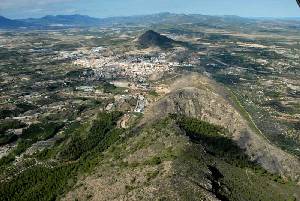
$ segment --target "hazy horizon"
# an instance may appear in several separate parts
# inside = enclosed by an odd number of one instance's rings
[[[13,19],[28,18],[36,18],[48,15],[70,15],[75,14],[86,15],[99,18],[123,16],[144,15],[159,13],[164,12],[190,14],[217,15],[235,15],[243,17],[273,17],[277,18],[296,17],[300,17],[300,9],[295,0],[253,0],[250,2],[245,3],[245,0],[229,0],[225,2],[220,0],[213,1],[209,0],[188,0],[184,1],[180,0],[152,0],[151,2],[144,0],[91,0],[88,2],[81,0],[41,0],[37,2],[34,0],[1,0],[0,5],[0,15]]]
[[[74,15],[85,16],[90,17],[98,19],[102,19],[118,17],[137,17],[142,16],[155,15],[167,13],[171,14],[180,15],[198,15],[217,16],[233,16],[245,18],[254,19],[296,19],[300,19],[300,16],[285,16],[279,17],[281,16],[276,17],[276,16],[271,17],[265,16],[250,16],[230,15],[226,14],[222,15],[213,14],[193,13],[179,13],[164,11],[166,12],[151,13],[145,14],[141,14],[123,15],[109,16],[103,17],[93,16],[86,14],[75,13],[69,14],[68,13],[64,14],[63,13],[59,14],[51,14],[33,17],[15,18],[11,18],[7,16],[3,15],[0,14],[0,16],[10,19],[16,20],[31,19],[38,19],[49,16],[76,16]]]

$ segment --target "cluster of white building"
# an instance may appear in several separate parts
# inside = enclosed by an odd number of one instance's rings
[[[103,78],[128,78],[134,81],[147,80],[151,75],[155,73],[162,74],[173,71],[175,65],[179,65],[175,62],[168,62],[166,58],[168,56],[164,53],[160,53],[156,55],[124,55],[102,56],[101,52],[103,51],[103,48],[92,49],[90,56],[77,59],[74,62],[75,65],[79,65],[88,68],[92,68],[95,72],[96,76]]]

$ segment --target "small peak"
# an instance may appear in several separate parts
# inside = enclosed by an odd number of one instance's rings
[[[156,32],[152,30],[149,30],[147,31],[139,37],[138,41],[140,46],[144,48],[153,47],[158,46],[156,47],[165,48],[169,48],[173,46],[173,44],[171,43],[175,42],[171,39]]]

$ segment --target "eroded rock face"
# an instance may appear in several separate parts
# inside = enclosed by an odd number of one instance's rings
[[[173,91],[167,95],[153,106],[150,110],[149,114],[153,117],[158,118],[162,118],[169,114],[176,113],[198,118],[205,121],[227,128],[232,137],[243,150],[250,156],[251,160],[256,161],[269,171],[274,173],[278,173],[285,177],[289,177],[298,182],[300,178],[300,162],[298,158],[287,153],[273,145],[263,136],[257,133],[250,128],[247,121],[243,118],[231,104],[220,95],[208,88],[204,87],[199,88],[190,86],[188,86]],[[147,113],[146,116],[146,122],[151,120],[147,118]]]

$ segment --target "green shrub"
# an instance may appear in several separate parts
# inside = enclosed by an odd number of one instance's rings
[[[60,195],[64,193],[74,185],[78,174],[87,172],[93,169],[98,164],[101,159],[101,153],[119,140],[124,130],[115,128],[117,120],[121,117],[122,113],[116,112],[111,113],[100,113],[96,119],[92,124],[89,130],[85,130],[85,125],[78,126],[77,124],[68,129],[67,136],[71,136],[70,142],[64,147],[63,152],[65,159],[78,159],[75,161],[69,162],[58,165],[51,168],[39,166],[32,167],[21,173],[17,176],[6,182],[0,182],[0,200],[6,201],[10,200],[11,201],[22,200],[27,201],[38,200],[45,201],[58,199]],[[38,125],[30,128],[33,134],[28,133],[28,139],[21,139],[20,144],[18,149],[22,150],[24,146],[27,147],[27,142],[30,142],[31,137],[35,137],[34,133],[41,133],[42,130]],[[41,157],[46,157],[50,152],[44,150],[40,156]],[[88,132],[79,136],[77,132],[78,130]],[[9,161],[14,160],[9,157],[3,157]],[[84,129],[79,128],[84,127]]]
[[[70,141],[67,145],[63,150],[60,155],[63,160],[75,160],[79,158],[85,152],[94,148],[100,143],[104,141],[109,137],[107,136],[113,136],[113,133],[109,132],[115,127],[118,120],[122,113],[118,112],[114,112],[110,113],[101,113],[97,116],[96,120],[93,121],[91,127],[87,130],[89,131],[81,131],[83,132],[87,132],[83,134],[81,133],[77,133],[77,135],[73,135],[70,140]]]

